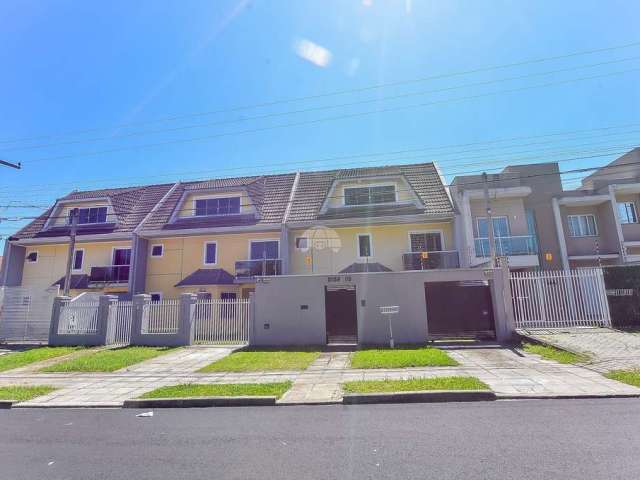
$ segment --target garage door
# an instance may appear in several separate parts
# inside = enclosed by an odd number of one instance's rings
[[[495,328],[490,288],[488,282],[478,281],[470,281],[466,282],[425,282],[425,291],[428,332],[430,337],[486,337],[495,338]]]

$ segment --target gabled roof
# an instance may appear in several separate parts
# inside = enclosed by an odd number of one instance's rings
[[[357,263],[353,263],[339,272],[341,274],[358,273],[381,272],[391,272],[392,270],[384,265],[377,262],[365,263],[359,263],[355,262]]]
[[[235,277],[223,269],[215,268],[213,269],[199,269],[190,274],[176,284],[175,287],[195,286],[216,285],[227,285],[235,283]]]

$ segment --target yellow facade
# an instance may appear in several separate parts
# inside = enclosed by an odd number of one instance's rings
[[[403,271],[402,255],[411,251],[409,233],[440,232],[442,236],[442,250],[454,250],[452,223],[442,223],[426,223],[349,227],[325,229],[296,230],[289,233],[289,249],[290,255],[289,274],[334,274],[355,262],[378,262],[394,271]],[[296,237],[302,237],[313,238],[316,231],[320,237],[328,237],[325,245],[307,250],[296,248]],[[372,257],[364,259],[358,257],[358,238],[359,234],[371,234]]]
[[[49,244],[45,245],[31,245],[26,247],[26,257],[33,252],[37,252],[37,262],[31,262],[25,259],[22,282],[22,286],[26,287],[47,288],[64,276],[67,264],[68,244]],[[131,248],[131,242],[126,241],[110,242],[76,243],[76,250],[83,250],[83,260],[81,269],[72,271],[73,274],[89,274],[92,267],[112,265],[113,261],[113,249],[118,248]],[[128,285],[124,285],[109,289],[109,291],[126,291]]]
[[[219,298],[221,293],[226,292],[236,293],[239,298],[243,294],[242,290],[252,287],[248,285],[239,285],[175,287],[177,283],[198,269],[209,268],[218,268],[226,270],[230,275],[235,275],[235,262],[250,259],[250,240],[279,240],[280,234],[279,230],[271,232],[262,232],[192,236],[188,237],[173,237],[149,239],[149,249],[147,264],[145,290],[150,293],[161,293],[164,298],[175,298],[182,293],[189,293],[204,291],[211,293],[214,298]],[[215,264],[205,264],[205,243],[216,242],[217,259]],[[154,258],[151,254],[153,245],[163,245],[163,256]]]

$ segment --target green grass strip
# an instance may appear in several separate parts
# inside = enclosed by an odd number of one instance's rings
[[[50,393],[57,389],[50,386],[2,386],[0,389],[0,400],[6,400],[25,401]]]
[[[608,372],[605,376],[610,379],[611,379],[634,386],[640,387],[640,370],[613,370],[615,371]]]
[[[102,350],[84,355],[52,365],[41,370],[44,372],[112,372],[164,354],[174,350],[174,348],[168,347],[123,347],[112,349]]]
[[[255,383],[241,384],[185,384],[162,387],[144,394],[139,398],[178,398],[201,397],[232,396],[275,396],[279,398],[288,390],[291,388],[292,383],[291,381],[276,383],[265,383],[259,384]]]
[[[0,355],[0,371],[4,371],[22,367],[33,363],[69,354],[79,349],[79,347],[36,347],[24,351]]]
[[[490,390],[487,385],[475,377],[453,376],[447,377],[423,378],[417,378],[405,380],[388,380],[358,381],[348,382],[343,384],[343,389],[345,393],[366,393],[420,391],[439,390]]]
[[[275,349],[271,350],[248,350],[235,352],[199,370],[199,372],[245,372],[266,371],[289,370],[293,371],[306,369],[319,355],[319,351],[315,350],[306,350],[292,349],[280,350]]]
[[[555,361],[562,364],[574,364],[585,363],[589,361],[590,357],[584,354],[578,354],[547,345],[524,343],[521,348],[526,352],[539,355],[546,359]]]
[[[458,362],[453,359],[445,352],[439,349],[430,347],[400,347],[393,349],[371,349],[359,350],[352,355],[351,362],[351,368],[369,369],[382,368],[399,368],[433,366],[457,366]]]

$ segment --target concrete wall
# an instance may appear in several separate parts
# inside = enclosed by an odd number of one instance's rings
[[[428,328],[424,282],[436,281],[489,280],[492,289],[494,313],[497,335],[500,340],[507,340],[513,332],[513,314],[511,310],[511,300],[506,271],[501,269],[486,270],[482,269],[458,269],[454,270],[376,273],[328,276],[320,275],[287,276],[264,279],[256,284],[255,301],[255,314],[251,340],[252,345],[305,345],[326,344],[325,287],[329,285],[352,285],[356,287],[358,327],[358,343],[363,344],[384,344],[389,342],[388,322],[379,313],[379,305],[399,305],[400,312],[393,324],[395,342],[400,343],[422,343],[428,339]]]
[[[25,247],[12,244],[7,241],[5,245],[0,274],[0,285],[5,286],[20,286],[22,282],[26,251]]]
[[[611,206],[609,202],[604,202],[598,205],[588,206],[561,206],[560,209],[568,255],[596,255],[596,251],[602,254],[615,253],[619,253],[619,248],[615,222],[615,218],[611,212]],[[597,236],[571,237],[568,222],[568,215],[592,214],[595,216],[597,232]]]
[[[495,198],[491,200],[492,217],[507,217],[511,236],[524,236],[528,235],[527,221],[525,212],[524,203],[522,198]],[[483,199],[472,199],[470,202],[470,208],[472,217],[474,237],[479,237],[477,226],[477,218],[487,218],[485,203]]]

